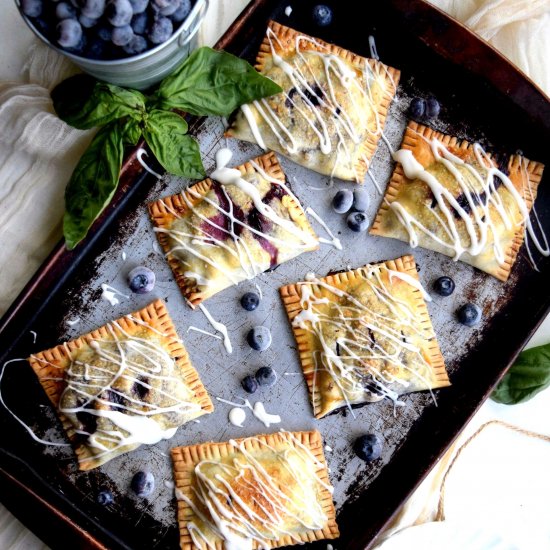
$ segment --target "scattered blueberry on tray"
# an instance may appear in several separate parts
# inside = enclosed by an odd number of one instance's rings
[[[355,211],[348,215],[347,220],[347,224],[350,229],[355,232],[361,232],[365,231],[368,227],[368,220],[366,215],[362,212]]]
[[[452,278],[446,276],[442,276],[435,280],[433,284],[433,288],[435,292],[441,296],[446,297],[450,296],[454,292],[455,288],[455,284]]]
[[[31,21],[35,27],[49,42],[69,52],[86,58],[102,60],[117,59],[139,54],[167,41],[188,16],[192,8],[192,0],[74,0],[58,2],[54,0],[21,0],[21,10]]]
[[[335,212],[339,214],[343,214],[348,212],[351,208],[353,203],[354,198],[353,194],[350,190],[346,189],[342,189],[337,192],[334,196],[332,200],[332,207]]]
[[[355,453],[363,460],[368,462],[377,459],[381,456],[382,446],[378,437],[374,434],[366,434],[357,438],[354,443],[353,446]]]
[[[113,503],[114,499],[113,494],[109,491],[107,490],[103,490],[98,493],[97,497],[97,501],[100,505],[105,506],[107,506]]]
[[[153,492],[155,486],[155,482],[153,474],[149,472],[142,471],[138,471],[133,477],[131,481],[130,487],[138,497],[145,497],[150,496]]]
[[[431,97],[426,101],[426,110],[425,114],[426,118],[431,119],[438,117],[440,112],[440,104],[435,98]]]
[[[258,383],[255,377],[256,376],[248,375],[242,379],[241,384],[246,393],[252,394],[256,392],[258,388]]]
[[[423,117],[426,109],[426,101],[422,98],[413,98],[409,106],[409,113],[412,118],[419,118]]]
[[[272,337],[270,331],[267,327],[261,326],[256,326],[249,331],[247,335],[247,342],[254,350],[259,351],[264,351],[270,347],[272,341]]]
[[[318,26],[325,27],[331,24],[333,16],[332,9],[328,6],[323,4],[319,4],[313,7],[312,16],[313,20]]]
[[[430,97],[426,100],[415,96],[410,103],[409,108],[409,116],[414,119],[434,119],[438,117],[441,109],[440,103],[434,97]]]
[[[242,307],[247,311],[251,311],[255,310],[258,306],[260,301],[260,297],[256,293],[252,292],[247,292],[241,297],[240,302]]]
[[[255,374],[255,378],[257,382],[260,386],[269,387],[273,386],[277,380],[277,375],[275,371],[270,367],[264,366],[266,367],[260,367]]]
[[[476,305],[471,303],[467,303],[458,309],[456,313],[459,322],[464,325],[470,327],[477,325],[481,320],[481,309]]]
[[[368,208],[370,201],[369,196],[367,192],[364,188],[358,188],[353,190],[353,202],[352,207],[357,211],[361,212],[365,212]]]
[[[144,294],[152,291],[154,287],[156,278],[154,272],[148,268],[143,266],[138,266],[130,271],[128,275],[128,285],[132,292],[139,294]]]

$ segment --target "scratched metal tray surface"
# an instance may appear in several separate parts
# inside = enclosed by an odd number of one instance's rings
[[[59,248],[7,315],[1,328],[3,362],[54,346],[146,305],[157,297],[165,300],[179,333],[216,407],[214,412],[180,428],[173,439],[126,454],[91,472],[78,473],[71,449],[41,446],[1,407],[0,498],[54,548],[178,548],[178,539],[169,449],[174,446],[209,441],[219,441],[279,430],[319,430],[331,451],[326,452],[342,536],[335,548],[365,548],[437,459],[478,406],[548,310],[550,295],[545,286],[550,270],[549,260],[538,259],[538,272],[531,267],[523,249],[509,281],[504,284],[464,264],[397,241],[351,233],[346,227],[344,217],[331,212],[330,199],[337,188],[354,186],[321,176],[279,156],[290,186],[304,206],[312,206],[342,242],[343,250],[324,245],[253,279],[219,293],[204,304],[215,319],[227,325],[234,351],[228,355],[220,340],[188,328],[192,326],[214,332],[202,311],[188,309],[158,246],[146,210],[146,202],[178,192],[190,183],[169,175],[157,180],[140,172],[131,154],[124,178],[126,191],[80,251],[68,253]],[[435,393],[437,404],[428,392],[403,396],[403,408],[386,401],[340,412],[318,421],[313,418],[291,330],[278,294],[279,286],[302,280],[309,271],[321,275],[414,252],[421,281],[428,288],[442,273],[453,277],[458,288],[450,298],[436,298],[428,305],[453,386]],[[305,15],[311,5],[263,0],[252,3],[221,41],[221,46],[252,61],[269,17],[368,56],[368,34],[374,35],[382,61],[402,70],[402,79],[384,131],[394,148],[400,145],[411,97],[435,95],[444,107],[438,120],[431,123],[436,129],[473,140],[500,151],[523,151],[527,157],[547,163],[548,103],[524,77],[456,23],[421,2],[388,1],[358,20],[348,2],[334,3],[334,24],[328,29],[313,28]],[[64,441],[62,431],[54,413],[29,367],[21,360],[6,365],[1,387],[6,404],[41,437],[53,441]],[[281,415],[282,423],[267,428],[248,411],[243,429],[228,423],[229,405],[215,398],[237,402],[246,396],[240,387],[240,378],[263,365],[271,365],[279,375],[278,384],[249,398],[263,401],[268,412]],[[224,121],[216,117],[193,121],[192,130],[199,141],[207,173],[213,170],[215,152],[223,146],[233,150],[233,166],[261,154],[259,147],[223,137]],[[382,458],[367,465],[354,455],[350,445],[358,434],[376,432],[383,441]],[[126,274],[138,264],[153,268],[158,278],[152,294],[137,296],[127,291]],[[150,499],[134,498],[128,488],[132,475],[142,468],[154,472],[157,489]],[[244,337],[250,327],[261,324],[270,327],[275,344],[262,354],[249,349]],[[483,322],[473,330],[456,323],[453,311],[467,300],[483,307]],[[387,146],[380,145],[370,170],[384,187],[393,167]],[[547,173],[540,187],[537,211],[547,232],[550,228],[550,197]],[[264,296],[257,310],[249,314],[239,306],[239,296],[258,287]],[[101,284],[108,284],[125,294],[114,306],[102,298]],[[370,195],[369,216],[372,220],[382,197],[367,178],[366,187]],[[115,502],[107,508],[97,505],[96,495],[105,487],[114,492]],[[505,96],[495,62],[514,86]],[[318,235],[328,237],[317,221],[310,220]],[[289,18],[284,11],[288,4],[295,8]],[[487,58],[486,66],[478,60],[481,53]],[[436,42],[446,38],[448,49]]]

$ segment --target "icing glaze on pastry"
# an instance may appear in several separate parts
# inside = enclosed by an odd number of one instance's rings
[[[214,319],[210,313],[203,304],[199,304],[199,307],[213,327],[216,330],[221,333],[224,345],[227,352],[231,354],[233,350],[232,346],[226,326],[222,323]]]

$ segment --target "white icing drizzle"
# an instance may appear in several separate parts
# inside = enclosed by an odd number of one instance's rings
[[[187,527],[194,544],[199,548],[214,549],[215,539],[221,539],[226,550],[250,550],[254,548],[268,548],[283,535],[287,535],[296,543],[300,543],[299,532],[320,529],[327,519],[322,506],[315,497],[319,486],[329,489],[333,489],[321,480],[317,472],[324,467],[309,450],[289,432],[289,448],[282,450],[273,447],[261,438],[252,438],[259,448],[254,452],[249,452],[243,443],[232,440],[233,453],[223,460],[203,460],[194,467],[195,481],[190,497],[180,492],[177,497],[188,504],[199,521],[188,521]],[[277,479],[272,477],[258,456],[268,451],[272,460],[276,459],[280,471],[285,473],[301,490],[290,493],[292,486],[281,487]],[[243,490],[258,495],[254,498],[245,500],[240,496]]]
[[[164,482],[164,486],[168,489],[172,490],[176,487],[175,486],[174,482],[169,480],[165,480]]]
[[[293,10],[291,6],[289,5],[290,6],[286,6],[285,11],[285,15],[289,18]]]
[[[33,338],[33,344],[36,343],[37,336],[37,332],[33,330],[31,330],[29,331]]]
[[[414,389],[414,381],[421,381],[423,386],[429,386],[430,368],[421,350],[414,342],[416,338],[425,338],[425,334],[419,319],[409,305],[392,294],[391,285],[396,272],[381,264],[366,267],[367,273],[361,276],[363,280],[354,295],[345,292],[310,274],[306,275],[306,282],[299,283],[302,311],[293,319],[293,324],[313,334],[320,347],[319,351],[313,355],[315,375],[322,371],[328,373],[350,409],[352,404],[378,400],[386,396],[397,404],[399,394]],[[333,301],[315,296],[313,290],[314,284],[345,300]],[[370,308],[368,300],[369,295],[383,307]],[[389,285],[382,278],[382,273],[388,273]],[[412,281],[405,277],[398,277],[410,285]],[[414,283],[413,288],[420,290],[419,284]],[[360,301],[359,296],[366,296]]]
[[[327,225],[322,219],[311,207],[307,207],[306,212],[311,216],[322,226],[329,236],[330,240],[323,238],[319,238],[319,242],[332,245],[339,250],[343,249],[341,242],[338,238],[336,238]]]
[[[263,298],[263,294],[261,289],[259,285],[255,283],[255,288],[257,289],[260,300],[264,299]]]
[[[187,331],[187,332],[192,331],[198,332],[215,338],[219,340],[223,340],[223,337],[217,334],[212,333],[199,328],[198,327],[190,326]]]
[[[402,165],[406,177],[411,180],[419,179],[428,186],[439,208],[439,212],[425,204],[436,218],[442,231],[427,227],[398,200],[392,202],[389,206],[408,233],[409,243],[412,247],[418,246],[420,233],[430,238],[456,261],[465,253],[474,257],[486,252],[488,244],[491,246],[494,258],[499,264],[504,264],[506,260],[505,251],[499,238],[497,228],[503,225],[508,230],[521,226],[526,227],[526,240],[530,240],[543,256],[550,256],[550,248],[535,211],[534,219],[542,237],[538,237],[529,215],[529,207],[507,175],[499,169],[479,144],[474,144],[475,164],[465,162],[453,154],[436,138],[428,139],[421,137],[429,144],[434,157],[454,178],[460,190],[461,201],[434,175],[423,167],[410,150],[401,149],[393,153],[393,158]],[[467,239],[461,239],[457,224],[457,219],[463,222],[468,235]],[[528,176],[524,170],[523,185],[533,197]],[[507,193],[515,208],[509,209],[502,198]],[[495,184],[495,177],[499,180],[505,191],[500,191]]]
[[[243,427],[243,424],[246,418],[246,413],[244,409],[240,407],[233,407],[229,412],[228,417],[231,424],[238,427]]]
[[[257,401],[253,406],[248,399],[239,398],[244,402],[240,404],[218,397],[216,397],[217,400],[224,403],[232,406],[236,408],[246,408],[250,409],[255,417],[267,427],[270,427],[271,424],[276,424],[281,422],[281,417],[278,415],[267,413],[264,405],[261,401]]]
[[[127,257],[127,255],[125,251],[123,250],[121,254],[121,257],[123,261],[126,261]]]
[[[379,60],[379,56],[377,50],[374,36],[370,35],[369,34],[368,41],[369,43],[370,57],[378,61]]]
[[[402,272],[388,269],[390,283],[394,277],[402,280],[411,286],[420,291],[424,300],[428,302],[433,301],[429,293],[428,293],[420,282],[420,281],[413,277],[407,273]]]
[[[215,320],[203,304],[201,303],[199,307],[213,327],[216,331],[220,332],[223,337],[223,342],[226,350],[230,355],[233,350],[231,342],[228,334],[227,327],[222,323]]]
[[[159,179],[163,177],[152,169],[147,165],[143,159],[143,156],[148,156],[148,154],[146,150],[142,148],[139,148],[136,153],[136,154],[138,161],[145,170]]]
[[[79,323],[80,323],[80,318],[77,317],[77,318],[67,320],[66,323],[71,327]]]
[[[325,451],[330,452],[334,451],[333,450],[329,445],[325,445]]]
[[[109,302],[113,306],[118,304],[119,300],[116,296],[121,296],[127,299],[130,297],[113,287],[109,285],[105,284],[101,284],[102,291],[101,298]]]

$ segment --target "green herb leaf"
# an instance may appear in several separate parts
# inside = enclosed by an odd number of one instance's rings
[[[141,121],[145,110],[145,97],[138,91],[124,88],[98,81],[87,75],[76,75],[63,81],[53,90],[51,94],[55,111],[60,118],[72,126],[79,129],[86,129],[107,124],[117,119],[128,116]]]
[[[490,397],[496,402],[506,404],[515,404],[527,401],[543,390],[550,386],[550,343],[523,351],[518,357],[513,365],[498,384]]]
[[[199,179],[204,177],[205,173],[202,163],[199,146],[196,140],[186,134],[188,126],[185,120],[176,113],[154,109],[148,115],[145,122],[144,138],[161,165],[170,173],[189,178]]]
[[[177,108],[194,115],[214,115],[227,116],[242,104],[278,93],[283,90],[276,84],[260,74],[247,62],[226,52],[214,50],[206,46],[194,51],[174,73],[163,80],[156,94],[162,109]]]
[[[119,122],[114,122],[99,131],[81,158],[72,175],[65,192],[66,211],[64,217],[63,224],[66,246],[70,249],[74,248],[84,237],[94,221],[100,214],[111,200],[118,183],[124,152],[122,133]]]
[[[129,118],[122,123],[122,127],[121,129],[124,145],[132,146],[136,146],[142,134],[142,130],[139,121]]]

